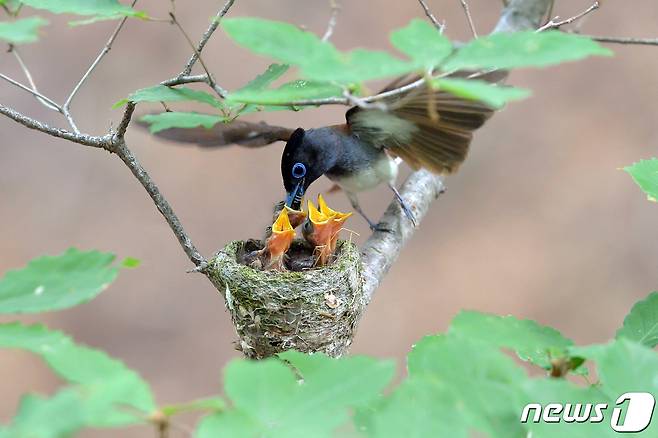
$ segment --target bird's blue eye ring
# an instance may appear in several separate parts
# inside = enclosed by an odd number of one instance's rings
[[[296,178],[301,178],[305,176],[306,172],[306,168],[304,164],[299,162],[298,162],[293,165],[292,170],[292,176]]]

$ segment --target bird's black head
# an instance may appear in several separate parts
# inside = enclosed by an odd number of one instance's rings
[[[284,187],[287,193],[286,205],[294,209],[300,209],[303,196],[310,185],[327,171],[333,165],[335,152],[331,146],[326,140],[330,134],[324,132],[325,128],[306,131],[299,127],[291,135],[284,149],[281,162],[281,169]]]

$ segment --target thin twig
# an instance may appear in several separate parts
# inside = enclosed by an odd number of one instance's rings
[[[618,37],[594,36],[587,36],[587,37],[599,42],[616,44],[633,45],[645,45],[658,46],[658,38],[640,38]]]
[[[194,53],[184,68],[179,76],[189,76],[194,65],[199,58],[199,55],[203,50],[210,38],[217,28],[221,20],[226,14],[234,3],[236,0],[228,0],[220,11],[219,10],[209,27],[203,35],[195,49]]]
[[[168,86],[172,87],[174,86],[192,83],[205,83],[209,85],[219,96],[223,98],[227,96],[229,92],[225,89],[217,84],[214,80],[211,82],[209,79],[207,74],[203,74],[199,75],[179,76],[161,82],[160,85]]]
[[[128,18],[126,15],[119,23],[109,38],[107,42],[99,54],[79,81],[75,86],[62,107],[63,113],[72,128],[76,133],[80,132],[75,123],[73,118],[70,113],[70,105],[80,89],[100,62],[111,49],[114,42],[119,33],[122,29]],[[134,7],[138,0],[133,0],[131,7]]]
[[[32,75],[22,57],[20,54],[18,47],[17,47],[12,44],[9,45],[9,50],[14,56],[19,64],[20,67],[24,73],[29,83],[31,88],[34,92],[39,93],[39,92]],[[45,106],[50,109],[61,113],[63,111],[59,105],[53,105],[47,101],[40,97],[35,96],[37,100]]]
[[[552,19],[547,23],[539,28],[536,32],[541,32],[547,30],[560,28],[561,26],[569,24],[577,20],[581,19],[592,12],[600,8],[600,1],[595,1],[590,7],[578,14],[567,19],[562,20],[557,16]]]
[[[227,94],[226,90],[220,87],[218,87],[207,66],[203,60],[201,54],[195,46],[191,39],[180,23],[172,11],[169,14],[173,24],[175,24],[190,46],[195,53],[197,59],[201,64],[205,72],[206,79],[208,84],[214,89],[220,97],[225,98]]]
[[[473,36],[474,38],[478,38],[478,36],[470,10],[468,3],[464,0],[460,0],[462,7],[463,8],[470,28]]]
[[[419,2],[425,13],[428,18],[439,31],[441,34],[444,32],[446,24],[445,19],[443,22],[439,22],[438,19],[434,16],[429,7],[425,1],[426,0],[419,0]]]
[[[10,83],[30,93],[39,99],[43,100],[45,102],[49,105],[56,109],[58,112],[62,112],[61,108],[56,102],[42,94],[36,90],[31,88],[12,79],[4,74],[0,73],[0,78],[5,80]]]
[[[330,0],[331,13],[326,31],[322,38],[322,41],[325,42],[329,40],[333,34],[335,27],[337,23],[337,18],[340,11],[341,7],[337,0]]]

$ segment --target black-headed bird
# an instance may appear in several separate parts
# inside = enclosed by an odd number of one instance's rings
[[[184,129],[173,128],[159,132],[158,136],[174,141],[193,143],[206,147],[224,146],[228,144],[256,147],[279,141],[286,141],[281,160],[281,172],[286,195],[285,205],[299,211],[305,192],[313,182],[324,175],[345,191],[354,209],[363,216],[373,230],[386,230],[368,218],[359,205],[357,194],[384,183],[391,189],[407,217],[415,223],[411,210],[403,201],[395,185],[400,161],[404,161],[414,169],[424,168],[436,174],[448,174],[454,172],[465,159],[475,130],[482,126],[495,110],[479,101],[465,99],[427,85],[404,87],[417,81],[416,77],[408,80],[397,80],[379,94],[380,98],[374,103],[353,107],[347,111],[345,124],[309,129],[298,128],[293,130],[267,124],[240,121],[216,125],[211,129],[202,128]],[[454,76],[467,77],[476,76],[480,80],[499,84],[506,76],[507,72],[498,70],[486,73],[457,72]]]

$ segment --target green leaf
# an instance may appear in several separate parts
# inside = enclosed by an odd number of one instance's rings
[[[428,336],[415,345],[408,357],[408,371],[410,377],[429,379],[441,383],[440,391],[445,402],[445,411],[436,413],[443,418],[461,418],[463,427],[474,428],[495,437],[525,436],[518,420],[520,412],[518,397],[518,385],[528,378],[523,370],[497,348],[482,342],[460,336],[450,335]]]
[[[0,40],[4,40],[13,44],[20,44],[37,42],[40,28],[49,23],[44,19],[37,16],[27,18],[18,20],[11,22],[0,22]]]
[[[458,438],[469,438],[469,426],[461,414],[456,414],[456,401],[444,383],[425,376],[413,376],[408,378],[388,397],[380,403],[369,409],[362,409],[357,416],[357,422],[361,430],[365,430],[366,436],[374,438],[404,437],[409,438],[443,437]]]
[[[452,53],[453,47],[449,39],[439,33],[436,28],[425,20],[418,19],[414,19],[405,27],[394,31],[391,35],[391,43],[399,50],[414,60],[417,66],[422,69],[429,70],[439,65],[446,57]]]
[[[630,174],[634,180],[647,195],[649,200],[655,202],[658,200],[658,159],[654,158],[647,160],[642,160],[630,166],[625,167],[624,170]]]
[[[352,84],[372,80],[402,75],[418,69],[417,65],[394,57],[387,52],[362,49],[355,49],[341,56],[340,60],[327,59],[322,62],[307,63],[301,66],[303,76],[311,80],[336,82],[347,84]]]
[[[91,16],[102,16],[116,18],[125,16],[142,17],[145,15],[128,6],[122,4],[117,0],[21,0],[24,4],[33,8],[47,10],[53,13],[59,14],[64,13]]]
[[[225,120],[224,117],[220,116],[190,112],[163,112],[165,113],[146,115],[140,119],[149,124],[151,133],[156,133],[163,130],[171,128],[192,128],[200,126],[210,129],[216,124]]]
[[[115,258],[113,254],[94,251],[85,252],[72,248],[58,256],[45,256],[32,260],[25,268],[7,272],[0,282],[0,314],[15,313],[31,313],[64,309],[89,301],[105,289],[117,278],[118,268],[111,265]]]
[[[615,399],[620,395],[627,392],[649,392],[658,395],[658,353],[633,341],[622,338],[608,344],[591,348],[588,357],[592,358],[597,364],[597,370],[601,384],[600,389],[607,394],[611,399]],[[658,426],[657,422],[654,426]]]
[[[207,92],[196,90],[186,87],[176,87],[176,88],[159,85],[138,90],[133,93],[126,99],[118,102],[114,106],[114,108],[125,105],[129,101],[136,102],[171,102],[194,101],[204,103],[212,106],[216,108],[224,108],[224,103]]]
[[[348,419],[348,409],[363,405],[377,398],[393,377],[394,365],[389,361],[380,361],[364,357],[351,357],[340,359],[332,359],[319,353],[310,356],[294,352],[287,352],[279,356],[296,368],[304,380],[298,381],[291,368],[278,359],[269,359],[257,362],[247,361],[234,361],[226,368],[225,383],[225,392],[231,400],[235,409],[208,417],[200,423],[197,437],[257,436],[278,437],[315,437],[320,438],[333,436],[332,431]]]
[[[432,82],[435,86],[448,92],[456,96],[471,100],[475,100],[480,101],[494,108],[499,108],[511,101],[524,99],[532,94],[529,90],[500,85],[494,85],[483,81],[471,79],[445,78],[432,80]]]
[[[287,83],[276,89],[267,89],[263,90],[249,89],[244,89],[231,93],[227,97],[227,101],[232,102],[236,102],[267,105],[288,105],[292,102],[304,100],[329,98],[330,97],[342,96],[343,90],[339,87],[329,83],[300,80]]]
[[[525,67],[542,67],[585,58],[589,56],[611,56],[612,52],[587,37],[556,31],[536,32],[530,31],[513,33],[497,33],[476,39],[459,49],[441,68],[447,71],[466,69],[481,69],[498,68],[503,69]]]
[[[343,54],[328,42],[322,42],[314,33],[306,32],[291,24],[254,18],[232,18],[223,20],[223,26],[228,35],[237,43],[258,54],[265,55],[283,62],[299,66],[305,78],[314,81],[329,81],[347,84],[398,75],[418,69],[418,64],[400,60],[385,52],[358,49]]]
[[[7,436],[31,438],[57,438],[69,436],[86,426],[86,416],[84,400],[79,391],[71,388],[63,390],[50,398],[44,398],[40,396],[29,394],[22,397],[17,413],[8,428]]]
[[[567,347],[573,345],[573,341],[566,338],[558,331],[550,327],[542,326],[531,320],[521,320],[511,316],[499,316],[470,311],[461,311],[453,320],[450,327],[450,332],[467,338],[481,341],[494,346],[514,349],[522,360],[529,361],[544,368],[550,368],[549,352],[565,355]]]
[[[239,18],[226,18],[222,20],[222,26],[226,33],[238,44],[249,49],[255,53],[268,56],[288,64],[301,65],[309,65],[315,63],[325,63],[329,61],[338,61],[339,53],[330,43],[321,41],[315,34],[304,31],[292,24],[256,18],[241,17]]]
[[[625,338],[633,340],[650,348],[652,348],[658,345],[658,292],[653,292],[644,300],[640,301],[634,305],[630,312],[625,318],[623,323],[623,327],[618,330],[616,334],[616,338]]]
[[[0,347],[26,350],[38,355],[46,362],[53,371],[68,382],[98,388],[107,401],[128,405],[144,413],[151,413],[156,407],[148,384],[141,379],[137,373],[129,369],[121,362],[108,356],[104,352],[75,344],[72,339],[58,331],[51,331],[40,325],[25,326],[19,323],[0,324]],[[96,422],[102,425],[106,422],[112,423],[132,422],[137,421],[135,415],[118,411],[113,413],[107,413]]]
[[[271,64],[264,73],[260,74],[246,85],[237,91],[257,91],[262,90],[268,88],[270,84],[279,78],[288,71],[289,67],[288,65],[278,64]]]

